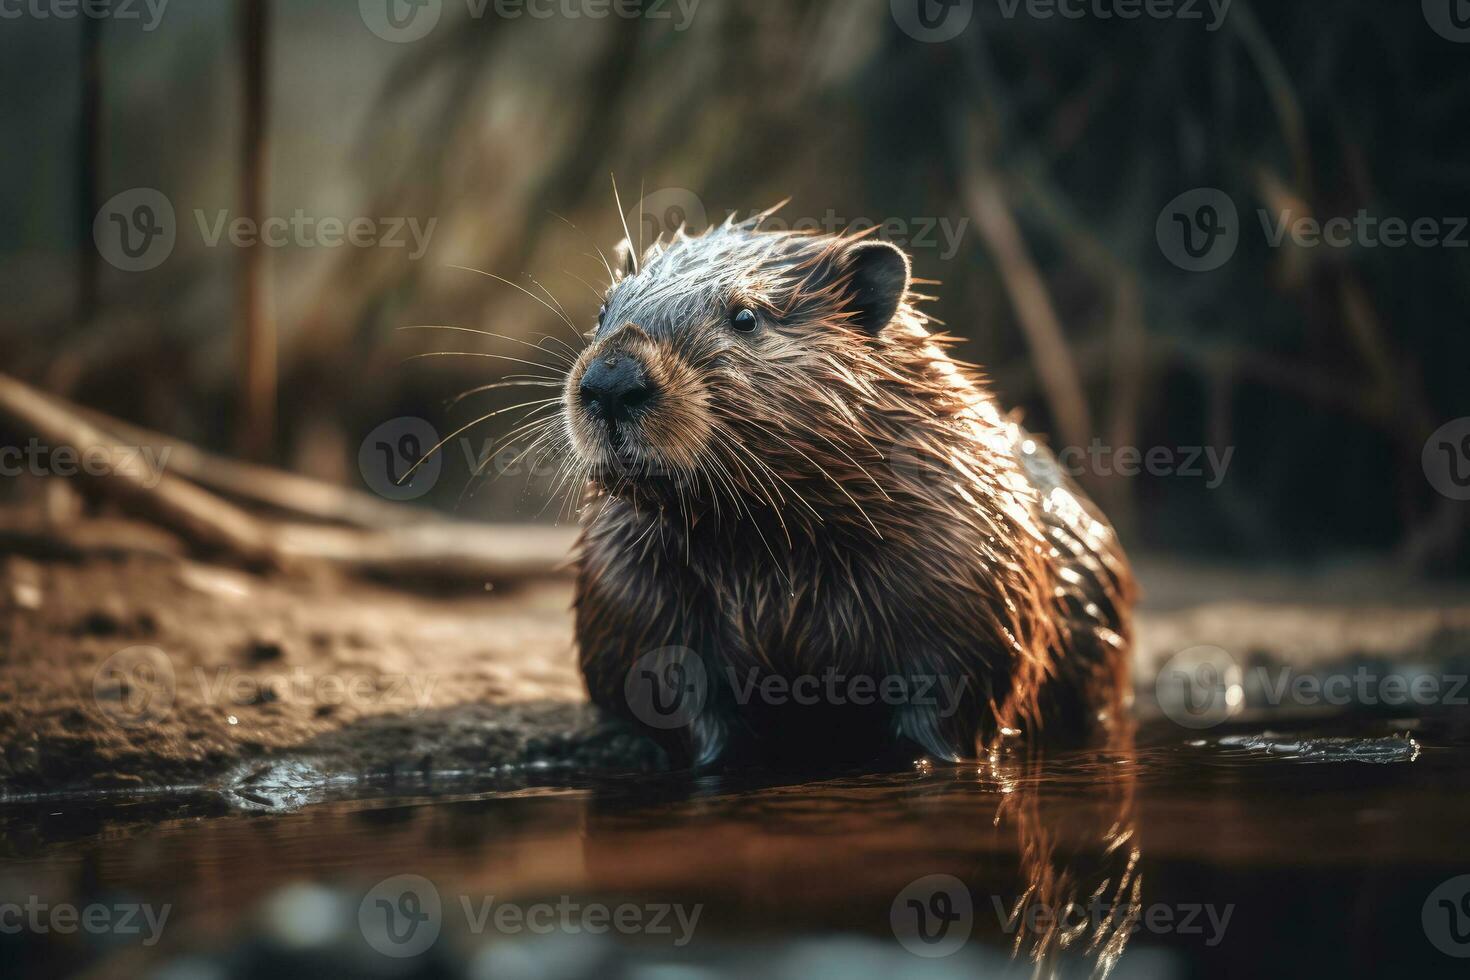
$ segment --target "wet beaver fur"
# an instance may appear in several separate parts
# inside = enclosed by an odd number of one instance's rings
[[[585,491],[574,604],[580,663],[594,704],[657,738],[679,765],[702,766],[752,750],[768,760],[850,761],[915,748],[947,760],[976,759],[998,735],[1079,735],[1109,724],[1125,704],[1133,579],[1112,529],[1040,444],[1000,412],[975,371],[946,355],[947,339],[927,331],[903,251],[870,238],[761,231],[758,218],[656,243],[640,256],[624,241],[595,333],[567,375],[560,412],[547,434]],[[651,717],[636,693],[641,677],[666,688],[652,695],[663,713],[669,696],[693,701],[672,725]]]

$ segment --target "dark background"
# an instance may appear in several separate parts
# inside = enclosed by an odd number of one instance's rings
[[[605,277],[593,243],[608,251],[622,234],[610,174],[635,227],[644,198],[654,225],[693,205],[713,221],[790,199],[781,220],[867,219],[963,229],[954,255],[938,240],[908,243],[937,314],[990,375],[1001,397],[1054,445],[1235,449],[1223,481],[1211,490],[1199,476],[1081,474],[1136,549],[1300,564],[1377,560],[1434,573],[1464,571],[1465,505],[1435,492],[1422,461],[1429,434],[1470,411],[1470,249],[1443,247],[1270,247],[1256,213],[1441,220],[1470,214],[1470,46],[1440,33],[1452,1],[1235,0],[1217,30],[1203,2],[1197,19],[1008,16],[1000,0],[974,0],[970,23],[956,38],[929,44],[905,33],[887,0],[699,2],[686,26],[679,7],[647,4],[643,18],[472,16],[464,0],[442,0],[438,23],[420,40],[398,44],[373,34],[358,2],[171,3],[151,31],[139,20],[21,16],[0,21],[0,364],[21,378],[139,425],[359,487],[356,458],[365,434],[390,418],[421,415],[443,432],[528,396],[493,390],[446,409],[448,397],[517,369],[483,358],[403,359],[430,350],[517,352],[504,341],[397,327],[447,323],[529,338],[566,330],[542,304],[460,265],[547,285],[579,326],[591,326]],[[263,189],[264,215],[436,219],[428,249],[291,246],[253,251],[204,241],[194,212],[240,214],[251,183]],[[93,219],[114,195],[138,187],[159,189],[175,207],[177,243],[164,262],[143,273],[117,270],[93,242]],[[1154,233],[1161,211],[1183,191],[1218,188],[1239,208],[1238,250],[1214,271],[1186,272],[1168,260]],[[510,474],[461,499],[470,473],[463,452],[451,452],[427,503],[478,518],[551,520],[544,480]],[[242,337],[251,329],[276,336],[275,420],[242,409]],[[251,168],[248,102],[253,58],[262,95],[261,166]],[[261,256],[255,318],[241,298],[252,251]],[[511,430],[513,411],[486,422],[475,441]]]

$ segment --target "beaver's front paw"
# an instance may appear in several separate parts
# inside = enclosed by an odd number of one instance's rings
[[[527,747],[527,758],[530,765],[601,772],[662,772],[674,768],[669,755],[652,737],[624,721],[608,719],[575,731],[547,736],[531,741]]]

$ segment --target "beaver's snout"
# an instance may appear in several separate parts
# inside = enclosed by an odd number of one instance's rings
[[[598,358],[588,365],[582,376],[578,390],[581,401],[588,414],[601,419],[609,426],[631,420],[636,412],[654,398],[655,390],[641,361],[636,357],[625,352],[615,352]]]

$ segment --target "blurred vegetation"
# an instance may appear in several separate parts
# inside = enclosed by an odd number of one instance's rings
[[[438,218],[428,255],[413,262],[402,248],[294,249],[271,256],[271,307],[280,332],[278,461],[312,474],[355,482],[357,443],[373,426],[399,415],[423,415],[443,431],[530,396],[492,390],[445,409],[448,397],[518,370],[482,358],[402,360],[420,351],[512,349],[481,338],[396,327],[445,323],[530,338],[567,332],[543,303],[461,265],[550,290],[576,323],[591,325],[605,275],[595,252],[622,237],[608,175],[615,174],[630,211],[645,192],[689,188],[712,220],[791,199],[782,216],[964,223],[956,254],[936,245],[913,247],[917,275],[938,281],[934,311],[1032,428],[1058,446],[1099,438],[1109,446],[1236,447],[1226,479],[1084,477],[1136,546],[1242,558],[1301,559],[1371,553],[1434,569],[1455,568],[1466,537],[1465,508],[1434,493],[1419,461],[1427,435],[1470,410],[1470,255],[1465,248],[1270,248],[1255,212],[1442,218],[1469,214],[1470,48],[1434,33],[1415,2],[1235,0],[1218,32],[1199,21],[1006,17],[1000,3],[977,0],[971,27],[948,43],[920,43],[899,29],[885,0],[701,1],[686,31],[663,19],[474,18],[450,1],[439,26],[420,42],[392,45],[365,30],[355,3],[278,2],[271,17],[269,212]],[[239,162],[233,17],[194,9],[145,36],[112,24],[103,32],[101,198],[131,186],[163,187],[179,207],[180,247],[162,268],[134,275],[103,268],[95,305],[78,313],[91,219],[69,184],[40,177],[75,165],[82,100],[65,69],[82,44],[76,24],[5,24],[10,89],[36,106],[8,111],[3,125],[20,155],[5,171],[5,284],[18,300],[0,316],[0,344],[11,370],[102,410],[219,448],[229,446],[236,395],[234,263],[228,249],[202,249],[188,210],[233,207]],[[1244,223],[1236,257],[1213,273],[1187,273],[1168,263],[1154,237],[1159,211],[1181,192],[1205,185],[1230,194]],[[458,505],[473,516],[536,518],[545,487],[507,476]],[[470,467],[452,452],[431,503],[456,507]],[[485,423],[484,437],[511,430],[513,411]]]

